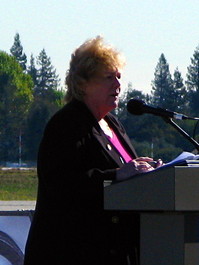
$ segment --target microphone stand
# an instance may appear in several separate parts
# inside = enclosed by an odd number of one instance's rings
[[[179,126],[170,118],[168,117],[162,117],[165,121],[171,125],[186,138],[194,145],[198,152],[199,152],[199,143],[197,142],[191,137]]]

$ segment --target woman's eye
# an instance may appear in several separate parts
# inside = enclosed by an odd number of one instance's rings
[[[107,79],[111,79],[113,77],[111,75],[107,75],[106,77]]]
[[[121,74],[120,73],[114,74],[116,73],[112,74],[109,74],[105,75],[105,78],[109,80],[116,78],[119,79],[121,78]]]

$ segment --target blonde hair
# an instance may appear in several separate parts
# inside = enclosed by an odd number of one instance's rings
[[[116,69],[120,69],[124,67],[125,63],[124,57],[117,50],[111,46],[107,44],[105,44],[104,40],[101,36],[97,36],[96,38],[90,39],[85,42],[78,48],[74,52],[71,56],[70,67],[66,74],[65,85],[66,83],[67,90],[65,98],[66,102],[70,102],[74,98],[82,101],[84,95],[84,91],[83,87],[86,82],[91,78],[97,74],[102,68],[107,68],[112,70],[118,68]]]

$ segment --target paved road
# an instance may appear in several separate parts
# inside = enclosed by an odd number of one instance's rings
[[[27,210],[34,210],[35,208],[35,203],[37,202],[33,201],[0,201],[0,211],[10,211]]]

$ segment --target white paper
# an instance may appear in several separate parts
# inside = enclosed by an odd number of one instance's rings
[[[167,167],[173,165],[177,165],[179,162],[179,164],[187,161],[188,160],[198,160],[198,165],[199,163],[199,155],[196,155],[190,152],[187,152],[185,151],[181,153],[181,154],[171,161],[167,163],[166,163],[162,166],[156,169],[162,169],[160,168]]]

